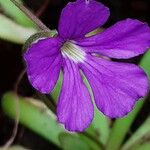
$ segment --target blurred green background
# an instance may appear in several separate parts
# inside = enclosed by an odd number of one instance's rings
[[[142,101],[138,102],[133,112],[124,118],[116,120],[110,120],[104,116],[97,110],[95,112],[95,117],[92,124],[84,133],[78,134],[77,133],[73,134],[66,131],[61,125],[57,123],[55,113],[55,105],[61,84],[62,75],[61,75],[58,83],[51,95],[42,95],[33,89],[29,83],[26,74],[23,77],[19,85],[18,92],[20,96],[19,97],[13,93],[8,91],[13,90],[19,75],[25,67],[22,58],[22,46],[30,36],[38,31],[34,23],[28,18],[8,0],[0,0],[0,66],[1,70],[0,77],[0,97],[1,101],[0,110],[0,146],[2,147],[10,137],[12,133],[14,125],[14,118],[16,118],[16,99],[19,100],[20,116],[20,122],[16,136],[13,145],[19,145],[22,147],[12,147],[11,150],[21,150],[25,148],[33,150],[58,150],[62,149],[67,150],[110,150],[150,150],[150,120],[149,116],[150,112],[150,100],[149,95]],[[109,20],[103,28],[106,28],[118,21],[127,18],[135,18],[150,23],[150,3],[146,0],[100,0],[111,9],[111,15]],[[18,2],[23,4],[27,7],[51,29],[57,29],[61,9],[70,1],[66,0],[23,0],[25,1],[17,0]],[[150,77],[150,50],[144,56],[142,55],[132,59],[126,60],[126,62],[130,62],[138,64],[143,68]],[[123,59],[118,61],[124,61]],[[51,111],[48,107],[52,109]]]

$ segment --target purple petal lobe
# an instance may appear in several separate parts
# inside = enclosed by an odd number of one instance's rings
[[[66,39],[73,39],[80,38],[84,37],[86,33],[90,32],[100,26],[104,24],[107,20],[109,16],[109,9],[99,2],[97,2],[94,0],[88,0],[90,1],[84,0],[80,0],[76,2],[70,2],[62,11],[60,18],[59,25],[59,29],[58,29],[60,36]]]
[[[70,131],[77,131],[81,132],[86,128],[88,127],[91,122],[93,118],[93,105],[88,91],[82,80],[80,75],[78,66],[73,62],[67,59],[65,59],[64,70],[64,76],[62,88],[57,107],[57,111],[58,121],[64,124],[66,129]]]
[[[113,58],[128,58],[136,56],[140,54],[143,54],[150,46],[150,29],[148,25],[137,20],[127,19],[117,23],[111,27],[100,33],[92,37],[87,38],[82,40],[82,39],[77,41],[77,44],[83,47],[84,47],[85,51],[92,53],[97,53]]]
[[[48,39],[40,40],[36,43],[31,45],[31,46],[24,55],[24,58],[26,62],[28,78],[33,87],[43,93],[49,93],[54,87],[58,79],[61,66],[62,59],[61,56],[59,49],[61,45],[61,43],[58,38],[46,38]]]
[[[94,96],[96,104],[99,110],[103,112],[106,115],[112,118],[122,117],[123,116],[130,112],[138,99],[141,98],[146,95],[147,92],[149,87],[147,77],[143,70],[137,66],[133,64],[123,63],[113,62],[99,58],[91,56],[88,56],[88,61],[86,64],[82,64],[81,67],[90,84],[93,91]]]

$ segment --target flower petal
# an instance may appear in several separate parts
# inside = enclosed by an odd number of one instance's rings
[[[68,60],[70,59],[65,59],[64,70],[64,76],[62,88],[57,107],[57,113],[59,122],[63,123],[64,124],[66,129],[70,131],[78,131],[80,132],[87,128],[91,122],[93,118],[93,105],[91,100],[90,95],[88,91],[81,78],[78,66],[72,61]]]
[[[87,38],[82,40],[82,39],[77,41],[76,44],[80,45],[80,46],[84,47],[85,51],[92,53],[97,53],[113,58],[128,58],[136,56],[140,54],[143,54],[149,47],[150,49],[150,29],[148,25],[137,20],[127,19],[117,23],[111,27],[107,29],[101,33],[96,35],[92,37]]]
[[[112,118],[122,117],[123,116],[130,112],[138,99],[141,98],[146,95],[146,94],[148,90],[148,80],[146,75],[142,69],[137,66],[133,64],[123,63],[113,62],[99,58],[91,56],[88,56],[88,61],[86,64],[82,64],[81,67],[90,84],[93,91],[94,96],[96,104],[99,110],[103,112],[106,115]]]
[[[94,0],[80,0],[76,2],[70,2],[62,11],[60,18],[59,25],[59,29],[58,29],[60,36],[66,39],[72,39],[84,37],[86,33],[88,33],[100,26],[104,24],[107,20],[109,16],[109,9],[99,2],[97,2]]]
[[[38,90],[43,93],[49,93],[54,87],[56,83],[59,76],[61,65],[62,60],[61,55],[59,50],[61,43],[58,38],[46,38],[48,39],[40,40],[36,43],[32,44],[31,46],[24,55],[24,58],[26,62],[27,68],[27,72],[29,80],[34,88]]]

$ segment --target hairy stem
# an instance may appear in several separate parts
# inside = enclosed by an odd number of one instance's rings
[[[29,10],[24,6],[16,1],[17,0],[10,0],[15,6],[16,4],[16,8],[17,7],[29,17],[37,26],[40,30],[49,31],[50,30],[46,25],[42,23],[40,19],[39,19]]]

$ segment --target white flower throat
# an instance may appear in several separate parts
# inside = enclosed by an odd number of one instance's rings
[[[62,55],[65,57],[67,57],[77,63],[83,62],[85,60],[85,56],[86,54],[81,48],[70,41],[66,41],[68,42],[65,42],[61,49]]]

